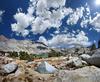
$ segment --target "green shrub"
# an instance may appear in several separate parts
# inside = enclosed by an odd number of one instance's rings
[[[52,50],[48,53],[48,57],[58,57],[64,55],[60,52],[58,52],[54,50]]]
[[[20,52],[19,54],[19,58],[22,60],[29,60],[29,61],[33,60],[31,56],[32,55],[30,55],[26,52]]]
[[[18,53],[13,51],[14,52],[9,52],[8,58],[9,57],[15,58],[18,57]]]
[[[48,58],[48,54],[31,54],[31,56],[34,60],[34,58],[40,58],[38,59],[43,58]]]
[[[93,43],[91,47],[91,50],[95,50],[96,49],[96,45]]]
[[[48,58],[48,54],[29,54],[26,52],[20,51],[22,52],[17,53],[19,52],[9,52],[9,56],[7,57],[18,58],[21,60],[26,60],[31,61],[36,58],[38,59],[43,58]]]
[[[100,39],[98,42],[98,48],[100,48]]]

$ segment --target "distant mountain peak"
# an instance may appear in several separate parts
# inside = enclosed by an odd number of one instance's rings
[[[7,41],[9,39],[3,35],[0,35],[0,41]]]

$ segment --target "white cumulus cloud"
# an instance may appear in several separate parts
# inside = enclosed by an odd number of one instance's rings
[[[34,20],[34,17],[28,14],[25,14],[25,13],[19,12],[14,15],[14,18],[17,21],[17,23],[11,24],[12,31],[17,32],[17,33],[21,33],[22,35],[27,35],[29,33],[28,31],[26,32],[26,29],[32,22]],[[26,33],[26,34],[25,34]]]
[[[53,36],[53,38],[49,40],[46,40],[45,37],[41,36],[39,39],[39,41],[43,42],[49,46],[52,47],[68,47],[78,45],[84,46],[88,46],[92,43],[90,43],[88,38],[84,32],[82,31],[80,31],[79,34],[75,35],[73,34],[61,34]]]
[[[0,10],[0,22],[2,22],[2,18],[3,14],[5,11]]]
[[[90,23],[93,27],[94,26],[93,28],[98,32],[100,32],[100,14],[99,12],[96,16],[96,17],[93,18]]]
[[[31,28],[29,32],[27,34],[30,32],[33,32],[33,34],[39,34],[37,33],[41,34],[44,33],[47,29],[52,28],[50,27],[57,28],[57,29],[61,26],[62,22],[62,19],[67,15],[68,15],[74,11],[70,8],[66,8],[65,5],[66,0],[30,0],[30,4],[27,10],[27,13],[23,13],[23,12],[19,10],[19,12],[14,15],[14,19],[16,20],[16,23],[11,24],[12,31],[17,32],[15,33],[19,33],[23,35],[25,29],[26,30],[28,27],[29,25]],[[52,8],[54,9],[50,11],[50,8]],[[35,16],[32,14],[35,13]]]
[[[88,4],[84,5],[86,6],[85,9],[85,15],[84,15],[82,20],[80,24],[83,29],[83,27],[87,28],[87,25],[90,23],[91,19],[91,15],[90,6],[89,8]]]
[[[44,32],[45,32],[46,29],[51,27],[51,24],[49,20],[45,20],[41,19],[43,18],[37,17],[33,22],[31,26],[32,26],[32,30],[31,31],[35,34],[40,33],[40,34]]]
[[[81,17],[82,19],[84,8],[84,7],[79,7],[81,8],[76,8],[75,12],[74,10],[72,14],[71,13],[68,19],[67,22],[68,25],[72,25],[77,24],[78,21]]]

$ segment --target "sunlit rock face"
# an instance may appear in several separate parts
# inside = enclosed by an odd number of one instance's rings
[[[96,49],[94,52],[94,54],[91,54],[93,55],[88,58],[84,58],[85,61],[90,64],[93,65],[100,67],[100,49]]]
[[[16,63],[13,62],[2,66],[2,70],[6,71],[5,72],[5,74],[9,74],[15,72],[17,70],[18,66]]]
[[[58,72],[57,77],[55,81],[56,82],[100,82],[100,69],[96,67],[92,66],[90,67],[86,67],[79,69],[71,71],[66,70],[62,70]]]
[[[34,54],[45,53],[49,52],[49,48],[44,44],[40,42],[33,42],[29,40],[21,40],[9,39],[5,38],[7,37],[1,36],[0,39],[0,51],[6,51],[4,52],[13,51],[18,52],[22,51],[26,52],[30,54],[30,53]]]
[[[40,73],[45,74],[50,74],[55,72],[56,70],[57,72],[57,69],[45,61],[43,62],[37,67],[37,71]]]

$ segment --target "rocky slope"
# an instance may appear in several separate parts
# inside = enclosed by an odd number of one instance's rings
[[[29,40],[18,40],[12,39],[8,39],[2,35],[0,37],[0,51],[6,51],[4,52],[13,51],[18,52],[23,51],[28,52],[30,55],[30,53],[34,54],[45,53],[49,52],[49,48],[44,44],[40,42],[33,42]]]
[[[97,49],[93,51],[90,50],[90,48],[86,48],[80,47],[79,48],[61,49],[52,49],[56,51],[54,51],[63,53],[64,56],[54,57],[47,58],[35,59],[30,61],[26,60],[22,60],[15,58],[11,58],[4,56],[5,55],[0,55],[0,82],[100,82],[100,68],[99,68],[95,66],[100,66],[100,49]],[[27,40],[23,40],[7,39],[3,36],[1,37],[0,38],[0,51],[8,52],[9,51],[17,51],[15,52],[24,51],[30,53],[37,53],[35,54],[42,53],[46,53],[50,51],[49,47],[42,43],[38,42],[34,42]],[[52,53],[53,55],[55,54],[53,53]],[[2,54],[2,52],[0,53]]]
[[[88,65],[88,63],[84,61],[79,57],[65,56],[67,57],[58,57],[52,58],[40,59],[29,62],[25,60],[12,59],[7,57],[0,57],[0,82],[100,82],[100,68],[94,66]],[[55,70],[54,69],[56,68],[58,70],[56,71],[52,73],[51,74],[51,69]],[[44,61],[47,63],[42,63]],[[39,70],[42,71],[43,72],[39,72]],[[85,55],[84,55],[85,57],[87,56]],[[49,64],[49,69],[48,67]],[[37,68],[38,70],[36,70]]]
[[[22,51],[26,52],[30,54],[33,53],[31,54],[36,54],[47,53],[51,51],[51,49],[57,52],[59,52],[63,54],[64,55],[70,55],[68,54],[75,55],[80,55],[84,53],[87,54],[87,53],[91,53],[90,48],[85,48],[81,46],[78,45],[78,47],[76,47],[68,49],[63,49],[51,48],[44,44],[45,43],[39,42],[33,42],[29,40],[21,40],[9,39],[2,35],[0,37],[0,51],[8,52],[11,51],[19,52]]]

